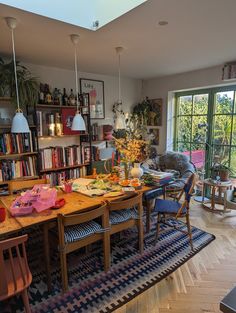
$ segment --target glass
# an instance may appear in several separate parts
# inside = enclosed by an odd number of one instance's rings
[[[226,163],[230,160],[229,159],[230,147],[229,146],[225,146],[221,145],[222,146],[215,145],[213,148],[213,163]],[[227,165],[229,164],[225,164]]]
[[[231,132],[232,120],[232,116],[224,115],[217,115],[214,117],[213,132],[213,143],[217,145],[229,145],[230,143]]]
[[[205,144],[195,144],[193,143],[191,147],[192,151],[191,152],[191,162],[195,165],[197,169],[204,169],[205,165]]]
[[[230,144],[235,145],[236,145],[236,116],[233,116],[233,120],[232,135],[232,143]]]
[[[191,116],[180,116],[178,119],[177,129],[178,141],[190,142],[191,140],[191,127],[192,121]]]
[[[227,91],[223,92],[219,92],[215,94],[215,114],[228,114],[232,113],[234,101],[233,102],[234,96],[234,91]]]
[[[192,123],[192,139],[193,143],[205,143],[207,139],[207,129],[208,131],[207,122],[207,116],[193,116]],[[190,130],[186,130],[184,131],[188,131]]]
[[[190,143],[182,142],[178,142],[177,146],[177,150],[180,152],[183,152],[184,154],[189,156],[190,158],[190,147],[191,147]]]
[[[182,96],[178,98],[178,105],[179,111],[179,115],[187,115],[192,114],[192,96],[190,95],[186,96]]]
[[[230,168],[231,168],[233,172],[232,173],[233,176],[236,176],[236,147],[232,147],[231,149],[230,156],[231,157],[230,162]]]
[[[208,110],[208,94],[201,94],[197,95],[194,95],[193,100],[193,114],[198,114],[196,115],[203,114],[207,114]]]

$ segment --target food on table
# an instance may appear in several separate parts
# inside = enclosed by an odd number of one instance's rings
[[[125,180],[120,181],[120,185],[124,187],[130,186],[130,180],[129,179],[125,179]]]
[[[145,173],[142,177],[142,179],[145,185],[154,185],[155,183],[153,176],[148,173]]]
[[[130,181],[130,185],[133,187],[140,187],[141,186],[141,182],[140,181],[138,178],[135,178]]]

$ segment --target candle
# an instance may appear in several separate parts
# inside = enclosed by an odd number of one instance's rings
[[[114,154],[114,150],[112,153],[112,169],[114,166],[114,159],[115,155]]]

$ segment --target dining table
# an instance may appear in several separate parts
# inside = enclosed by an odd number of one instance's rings
[[[23,231],[27,232],[27,229],[29,229],[36,225],[42,227],[43,236],[43,240],[45,263],[45,268],[47,276],[47,281],[48,289],[51,290],[50,256],[49,235],[49,229],[57,225],[57,217],[59,213],[65,215],[83,212],[91,210],[97,207],[106,201],[115,201],[131,197],[132,192],[125,192],[116,197],[108,198],[105,195],[103,196],[90,197],[77,192],[66,193],[61,190],[57,190],[57,199],[64,198],[65,202],[64,206],[58,209],[49,209],[38,213],[35,211],[29,215],[12,217],[10,211],[11,205],[18,195],[9,195],[0,197],[0,206],[4,207],[6,211],[6,218],[4,222],[0,222],[0,240],[7,238],[10,236],[19,234]],[[142,186],[137,192],[144,194],[149,191],[157,189],[157,186]],[[150,225],[150,204],[147,210],[146,217],[148,225]]]

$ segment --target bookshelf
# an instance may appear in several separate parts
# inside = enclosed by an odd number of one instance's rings
[[[41,176],[45,177],[50,181],[52,185],[59,184],[62,179],[70,179],[84,176],[91,173],[91,128],[89,106],[89,94],[83,94],[81,98],[80,109],[86,124],[87,131],[75,132],[70,129],[71,124],[76,111],[76,106],[47,104],[35,104],[35,113],[38,132],[39,158],[39,172]],[[82,104],[86,102],[86,106]]]

